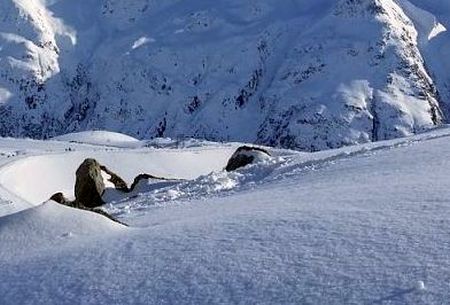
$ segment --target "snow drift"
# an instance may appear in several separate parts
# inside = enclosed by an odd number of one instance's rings
[[[10,163],[0,169],[0,184],[6,189],[26,201],[35,205],[48,200],[55,192],[62,192],[70,198],[74,199],[75,171],[85,158],[94,158],[116,172],[130,184],[136,176],[142,173],[150,173],[156,176],[179,179],[193,179],[215,170],[221,170],[225,165],[229,157],[233,152],[234,148],[212,148],[206,149],[194,148],[183,151],[169,150],[139,149],[127,151],[108,151],[102,150],[82,151],[36,156],[30,156]],[[138,190],[146,187],[142,183]]]
[[[85,131],[83,132],[79,132],[66,134],[52,138],[52,140],[81,143],[87,144],[98,145],[110,146],[117,147],[139,147],[141,143],[138,139],[124,134],[104,131]]]
[[[273,157],[230,173],[220,170],[174,186],[142,193],[108,208],[132,227],[126,228],[97,214],[48,203],[5,217],[1,216],[3,203],[8,199],[14,207],[20,200],[5,197],[3,179],[0,183],[0,301],[1,305],[18,304],[227,304],[241,303],[250,304],[441,304],[450,298],[448,286],[450,213],[448,178],[450,170],[450,129],[442,128],[415,137],[361,145],[313,153],[271,150]],[[142,163],[143,158],[171,162],[177,166],[158,169],[175,175],[174,168],[181,168],[178,175],[190,167],[197,168],[196,174],[210,170],[218,156],[229,157],[237,147],[219,144],[194,148],[166,150],[115,148],[54,141],[0,139],[0,152],[21,150],[14,156],[0,154],[0,173],[14,163],[19,174],[21,163],[32,168],[26,160],[39,154],[47,170],[56,173],[59,168],[51,169],[51,160],[59,155],[55,165],[62,164],[63,156],[70,162],[79,154],[104,154],[106,162],[128,167],[115,161],[118,153],[127,153],[130,161]],[[69,144],[75,151],[63,151]],[[23,171],[20,176],[27,176],[30,171]]]

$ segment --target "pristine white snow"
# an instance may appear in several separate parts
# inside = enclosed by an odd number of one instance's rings
[[[119,133],[103,131],[85,131],[83,132],[79,132],[67,134],[59,136],[52,138],[54,140],[60,141],[82,143],[96,145],[102,145],[120,147],[130,147],[128,146],[136,147],[140,142],[139,140],[133,137]]]
[[[236,147],[206,144],[186,149],[120,148],[64,142],[0,139],[0,215],[9,214],[0,218],[0,304],[6,304],[230,304],[444,304],[450,297],[448,286],[450,270],[449,216],[450,128],[444,128],[409,138],[313,153],[272,150],[272,158],[229,174],[221,170]],[[75,164],[85,156],[100,158],[120,174],[129,175],[140,169],[159,170],[161,174],[193,179],[141,193],[137,197],[107,204],[106,209],[131,226],[125,227],[96,214],[64,207],[51,202],[38,204],[37,188],[68,188]],[[36,187],[32,183],[24,184],[22,189],[14,189],[8,179],[26,180],[28,174],[42,179]],[[30,204],[19,198],[25,196],[30,193]],[[64,151],[70,146],[74,151]]]
[[[160,177],[179,179],[193,179],[203,174],[207,174],[212,171],[222,169],[233,152],[234,148],[197,148],[186,149],[181,151],[145,148],[130,151],[126,150],[112,150],[106,147],[103,149],[78,151],[78,147],[74,146],[75,151],[31,156],[14,161],[0,168],[0,185],[7,190],[33,205],[37,205],[49,199],[52,194],[61,191],[70,198],[74,197],[73,190],[75,182],[75,171],[85,158],[96,158],[99,162],[118,174],[130,184],[135,176],[141,173],[147,173]]]
[[[145,36],[138,39],[133,43],[132,48],[134,50],[148,43],[155,42],[155,39],[147,37],[146,38]]]

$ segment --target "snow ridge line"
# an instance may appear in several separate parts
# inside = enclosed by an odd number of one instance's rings
[[[104,146],[103,149],[99,149],[98,146],[94,145],[79,143],[68,143],[66,144],[71,145],[79,146],[79,149],[75,149],[72,151],[41,151],[43,152],[35,151],[20,151],[20,153],[10,158],[6,159],[0,160],[0,208],[7,206],[11,206],[5,210],[7,211],[0,210],[0,218],[7,215],[16,213],[25,210],[36,207],[37,205],[30,202],[2,185],[2,174],[5,170],[9,170],[14,167],[16,163],[23,161],[30,158],[44,156],[55,156],[64,155],[73,152],[82,151],[88,148],[90,152],[112,151],[117,152],[127,150],[119,148]],[[2,202],[6,202],[6,204],[2,204]]]
[[[252,165],[232,173],[218,171],[170,186],[142,193],[132,198],[128,198],[105,206],[110,212],[120,217],[127,214],[131,211],[147,210],[151,207],[163,206],[169,204],[177,204],[196,199],[202,200],[219,196],[226,196],[232,193],[248,191],[275,181],[279,182],[308,171],[319,169],[339,161],[362,155],[369,155],[376,152],[415,144],[419,142],[443,138],[450,136],[450,128],[438,128],[431,132],[425,133],[409,138],[398,139],[384,142],[370,143],[363,146],[355,146],[313,153],[298,153],[292,152],[288,155],[286,151],[275,151],[275,157],[266,162]],[[23,199],[12,191],[5,188],[0,181],[0,201],[4,202],[0,207],[8,214],[34,207],[35,205]],[[48,152],[30,151],[10,159],[4,159],[0,161],[0,175],[4,169],[14,167],[16,162],[37,156],[65,155],[70,152],[59,150],[61,151]],[[82,145],[81,149],[88,152],[107,151],[123,151],[140,154],[144,153],[149,148],[139,149],[124,149],[105,147],[101,149],[93,146],[87,147]],[[216,149],[221,147],[206,147],[208,146],[183,149],[197,151]],[[173,152],[178,149],[165,148],[161,151]],[[229,143],[226,148],[236,143]]]
[[[406,139],[398,139],[385,142],[372,143],[367,146],[359,147],[349,147],[338,149],[334,155],[321,157],[321,155],[329,154],[330,150],[311,154],[313,158],[317,155],[318,159],[302,160],[305,155],[294,155],[274,158],[270,161],[251,165],[235,172],[213,172],[193,180],[185,181],[179,184],[140,194],[133,198],[129,198],[107,205],[107,210],[117,217],[125,217],[132,212],[145,212],[149,209],[170,205],[181,205],[193,200],[203,200],[228,196],[236,193],[249,191],[274,182],[280,182],[306,172],[313,171],[329,166],[337,162],[360,156],[369,156],[375,153],[398,148],[410,146],[421,142],[443,138],[450,137],[449,130],[443,129],[445,134],[422,134]]]

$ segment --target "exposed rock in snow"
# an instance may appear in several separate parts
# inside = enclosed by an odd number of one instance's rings
[[[76,172],[75,195],[75,201],[78,206],[82,206],[92,208],[103,205],[104,201],[102,200],[102,196],[105,190],[105,186],[103,178],[101,172],[101,165],[94,159],[86,159],[79,167]]]
[[[129,188],[125,180],[94,159],[89,158],[84,160],[76,171],[75,194],[75,202],[69,205],[84,208],[94,208],[100,206],[109,201],[130,197],[134,195],[135,190],[148,191],[148,188],[143,188],[150,180],[152,185],[156,182],[166,182],[162,185],[169,185],[179,181],[175,179],[169,179],[158,177],[148,174],[138,174],[133,181]],[[50,197],[55,201],[61,203],[66,203],[68,202],[60,192]]]
[[[65,197],[63,193],[59,192],[60,193],[56,193],[50,197],[50,200],[54,201],[62,205],[87,211],[93,212],[101,215],[106,217],[111,220],[119,223],[126,226],[128,225],[124,223],[115,218],[105,211],[99,208],[89,208],[83,205],[76,201],[71,201]]]
[[[250,164],[257,163],[266,160],[270,158],[270,153],[266,150],[258,147],[240,146],[236,151],[230,158],[225,168],[226,171],[233,171],[242,167],[244,167]]]
[[[176,179],[169,179],[147,174],[140,174],[135,177],[130,186],[128,186],[127,182],[117,174],[113,172],[105,166],[100,164],[96,159],[88,158],[83,161],[76,171],[75,194],[75,200],[72,201],[66,198],[62,192],[55,193],[49,199],[68,206],[89,210],[96,212],[115,220],[108,214],[102,210],[95,208],[104,204],[122,200],[127,198],[134,197],[138,194],[173,185],[179,183],[184,180]]]
[[[230,304],[238,302],[248,304],[370,304],[398,303],[403,304],[440,304],[450,298],[448,286],[450,214],[448,176],[450,169],[450,128],[441,128],[409,138],[373,143],[313,153],[271,149],[272,159],[230,173],[220,169],[234,150],[228,144],[182,149],[114,149],[66,142],[0,138],[0,304],[49,304],[72,303],[95,304],[105,303],[132,304],[164,303],[173,304]],[[32,202],[40,202],[42,189],[47,198],[54,188],[62,190],[73,189],[74,170],[87,155],[93,157],[120,173],[129,182],[143,168],[162,176],[182,177],[188,180],[105,206],[105,210],[137,228],[128,229],[97,214],[48,202],[21,212],[23,197]],[[3,217],[4,210],[8,206],[16,207],[15,214]],[[37,179],[45,171],[48,176],[42,182]],[[76,151],[63,151],[70,144]]]
[[[184,181],[185,180],[172,179],[168,179],[157,177],[147,174],[139,174],[134,180],[130,187],[126,190],[121,190],[114,188],[106,188],[104,195],[102,196],[103,200],[107,203],[111,203],[121,201],[125,200],[124,199],[136,197],[137,195],[159,190],[176,185]]]
[[[69,206],[73,205],[73,202],[66,198],[62,192],[59,192],[52,195],[49,200],[52,200],[60,204],[66,205]]]
[[[100,167],[105,185],[108,187],[112,187],[117,190],[120,191],[125,192],[129,192],[129,189],[127,183],[119,176],[115,173],[110,170],[106,167],[106,166],[102,165]],[[105,184],[110,183],[107,185]]]
[[[138,194],[148,192],[160,188],[162,188],[176,184],[182,181],[178,179],[169,179],[148,174],[140,174],[136,176],[130,186],[128,187],[127,183],[118,175],[110,170],[105,166],[100,166],[105,184],[109,183],[112,185],[105,185],[107,186],[102,196],[102,200],[106,203],[117,201],[136,196]]]

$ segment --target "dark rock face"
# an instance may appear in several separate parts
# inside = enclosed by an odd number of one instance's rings
[[[225,170],[229,172],[253,163],[255,159],[255,157],[261,154],[270,157],[270,153],[266,150],[258,147],[240,146],[231,157],[226,165]]]
[[[161,177],[154,176],[149,174],[138,174],[140,175],[136,176],[128,191],[128,192],[132,192],[136,187],[139,183],[140,181],[145,180],[151,179],[163,181],[175,181],[178,179],[169,179]]]
[[[102,165],[101,164],[100,169],[103,171],[109,175],[110,175],[110,178],[107,180],[114,184],[115,189],[116,189],[123,192],[129,192],[129,189],[127,183],[119,176],[115,173],[109,170],[106,166]]]
[[[86,207],[81,204],[80,204],[75,201],[71,201],[64,196],[63,193],[59,192],[51,196],[50,199],[51,200],[63,205],[71,207],[96,213],[108,218],[109,219],[113,221],[121,224],[125,226],[129,226],[127,224],[120,221],[105,211],[99,208],[90,208]]]
[[[109,214],[103,210],[99,208],[89,208],[77,203],[76,201],[71,201],[66,198],[63,193],[58,193],[51,195],[53,196],[49,199],[52,200],[60,204],[68,206],[74,208],[87,211],[96,213],[106,217],[107,218],[120,224],[128,227],[128,225],[127,224],[122,222]]]
[[[101,172],[101,165],[94,159],[86,159],[79,167],[76,172],[75,195],[76,199],[75,200],[77,204],[88,208],[92,208],[100,206],[104,204],[104,201],[102,200],[102,196],[105,190],[105,186]]]
[[[130,187],[128,187],[127,183],[118,175],[110,170],[106,167],[106,166],[102,165],[100,167],[102,171],[103,171],[109,175],[111,177],[107,180],[110,182],[114,185],[114,188],[118,191],[125,193],[130,193],[133,191],[140,181],[145,180],[151,179],[165,181],[170,180],[172,179],[167,179],[162,177],[158,177],[153,175],[144,173],[137,176],[135,178],[132,183]]]
[[[84,160],[77,170],[76,172],[75,195],[75,200],[71,201],[65,197],[63,193],[59,192],[52,195],[50,199],[60,204],[100,214],[116,222],[126,225],[98,207],[105,203],[102,198],[106,188],[104,183],[104,179],[102,175],[102,171],[109,175],[108,181],[114,184],[114,189],[122,193],[131,193],[142,180],[151,179],[166,181],[172,181],[175,179],[169,179],[158,177],[148,174],[141,174],[136,177],[129,188],[127,184],[122,178],[110,170],[105,166],[101,165],[97,160],[90,158]]]
[[[73,202],[72,202],[65,197],[63,193],[59,192],[57,193],[56,193],[50,197],[50,200],[52,200],[56,202],[64,205],[73,206]]]

